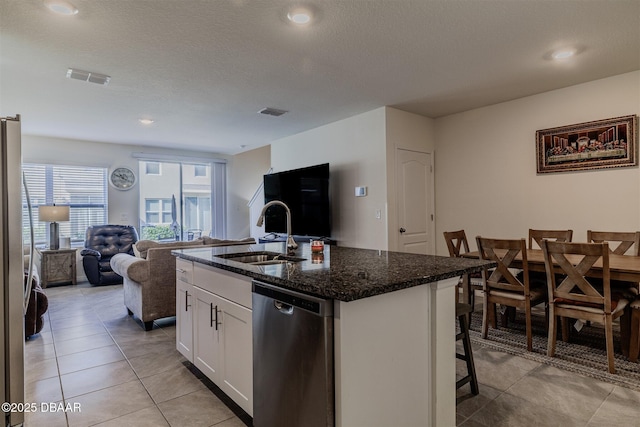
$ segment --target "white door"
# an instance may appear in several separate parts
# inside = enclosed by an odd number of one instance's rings
[[[250,415],[253,415],[253,373],[252,330],[252,311],[242,306],[221,298],[216,298],[221,319],[220,332],[220,349],[221,353],[220,358],[222,365],[220,375],[221,379],[220,388]]]
[[[220,327],[220,314],[218,304],[219,299],[212,294],[197,287],[192,288],[194,292],[195,318],[193,328],[194,337],[193,350],[194,351],[193,360],[194,365],[210,379],[218,383],[220,366],[220,335],[219,331]]]
[[[193,286],[178,279],[176,282],[176,299],[177,303],[176,324],[176,346],[178,351],[193,363],[193,314],[194,308],[193,303],[194,299],[193,292]]]
[[[430,153],[419,152],[401,149],[396,149],[396,162],[398,217],[398,250],[402,252],[425,254],[435,254],[435,247],[433,239],[434,230],[433,213],[433,178],[432,157]]]

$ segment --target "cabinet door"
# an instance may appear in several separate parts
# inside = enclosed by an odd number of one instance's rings
[[[220,359],[219,341],[220,317],[218,304],[219,299],[212,294],[197,287],[194,287],[194,301],[195,309],[193,329],[194,337],[194,365],[203,372],[206,376],[217,384],[219,383]]]
[[[176,280],[176,349],[191,362],[193,362],[193,315],[194,309],[193,304],[194,298],[192,285],[180,280]]]
[[[221,370],[218,374],[220,379],[217,383],[223,391],[250,415],[253,415],[253,379],[252,348],[252,311],[228,300],[216,297],[221,319],[220,332]]]

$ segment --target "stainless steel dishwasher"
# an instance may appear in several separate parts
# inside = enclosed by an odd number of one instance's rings
[[[334,427],[333,311],[333,301],[306,295],[254,280],[253,285],[253,382],[253,427]]]

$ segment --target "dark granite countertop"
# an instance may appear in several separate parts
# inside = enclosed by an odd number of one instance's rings
[[[267,243],[263,244],[183,249],[171,251],[175,256],[233,272],[282,287],[324,298],[345,301],[352,301],[478,271],[485,267],[495,266],[494,262],[471,259],[455,258],[333,246],[326,246],[321,254],[312,253],[309,244],[301,244],[292,256],[304,258],[302,262],[271,265],[252,265],[218,257],[225,254],[266,251],[284,253],[286,248],[284,243]]]

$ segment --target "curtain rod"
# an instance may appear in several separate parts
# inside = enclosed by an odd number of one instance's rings
[[[169,154],[159,154],[139,152],[133,152],[132,157],[139,160],[159,161],[174,162],[182,162],[205,163],[220,163],[225,164],[228,162],[226,159],[214,158],[206,158],[191,156],[180,156]]]

